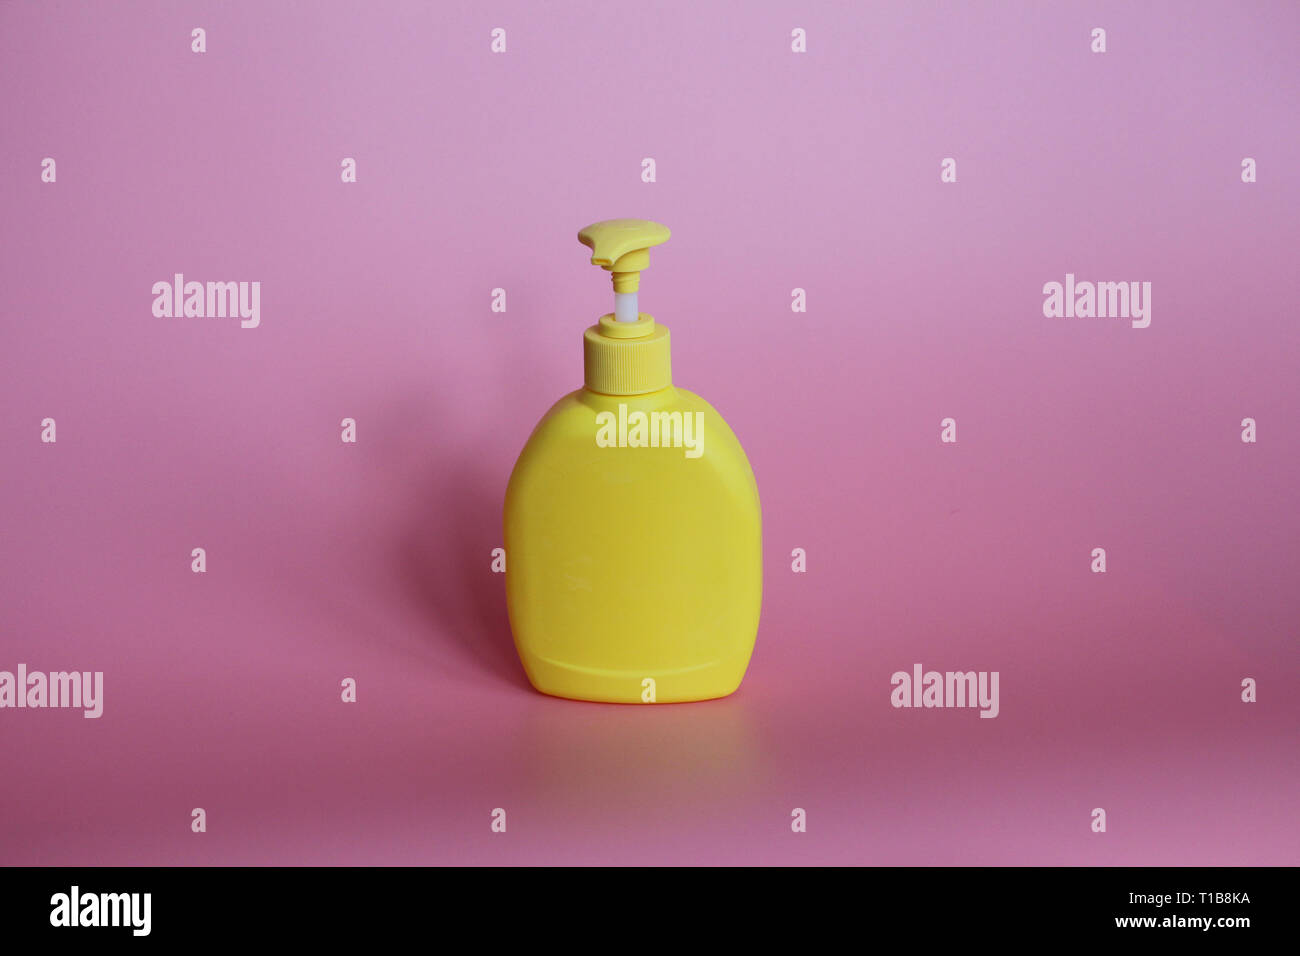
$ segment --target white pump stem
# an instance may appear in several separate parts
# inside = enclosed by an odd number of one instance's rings
[[[615,320],[619,322],[636,322],[639,316],[636,292],[628,293],[619,293],[615,292]]]

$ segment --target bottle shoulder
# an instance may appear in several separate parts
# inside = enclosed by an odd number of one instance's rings
[[[667,424],[677,429],[675,414],[693,414],[707,432],[709,441],[716,439],[719,452],[744,452],[738,439],[722,415],[703,397],[686,389],[672,386],[656,392],[632,396],[611,396],[580,388],[561,397],[540,419],[527,444],[572,438],[594,442],[602,425],[611,425],[618,429],[636,430],[644,415],[648,439],[653,426]]]
[[[708,416],[709,424],[726,426],[725,418],[703,397],[686,389],[671,386],[665,389],[641,395],[625,396],[607,395],[580,388],[561,397],[542,417],[538,427],[550,424],[557,419],[566,426],[577,424],[584,426],[597,415],[607,412],[618,415],[623,408],[630,415],[637,412],[647,413],[699,412]]]
[[[592,470],[604,480],[635,481],[640,476],[671,479],[678,471],[692,483],[708,475],[741,496],[758,498],[753,472],[741,444],[722,416],[702,397],[683,388],[671,387],[639,396],[609,396],[581,388],[562,396],[542,417],[526,443],[511,477],[512,486],[527,482],[531,474],[561,471],[572,476],[576,470]]]

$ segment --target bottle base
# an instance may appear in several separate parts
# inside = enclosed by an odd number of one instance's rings
[[[613,670],[585,667],[547,659],[522,651],[520,656],[531,684],[538,691],[549,696],[594,702],[638,704],[682,703],[717,699],[729,696],[739,688],[748,660],[737,667],[734,663],[716,662],[669,670]]]

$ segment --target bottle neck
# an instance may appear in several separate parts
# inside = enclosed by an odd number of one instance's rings
[[[609,395],[638,395],[657,391],[672,385],[669,329],[644,313],[639,313],[635,321],[618,321],[612,313],[602,316],[598,323],[584,331],[584,383],[589,390]]]

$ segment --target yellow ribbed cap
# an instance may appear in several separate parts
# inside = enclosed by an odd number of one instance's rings
[[[607,395],[637,395],[656,391],[671,385],[670,333],[667,327],[656,323],[653,317],[641,312],[636,323],[617,323],[612,314],[603,315],[599,323],[584,331],[584,381],[587,389]]]

